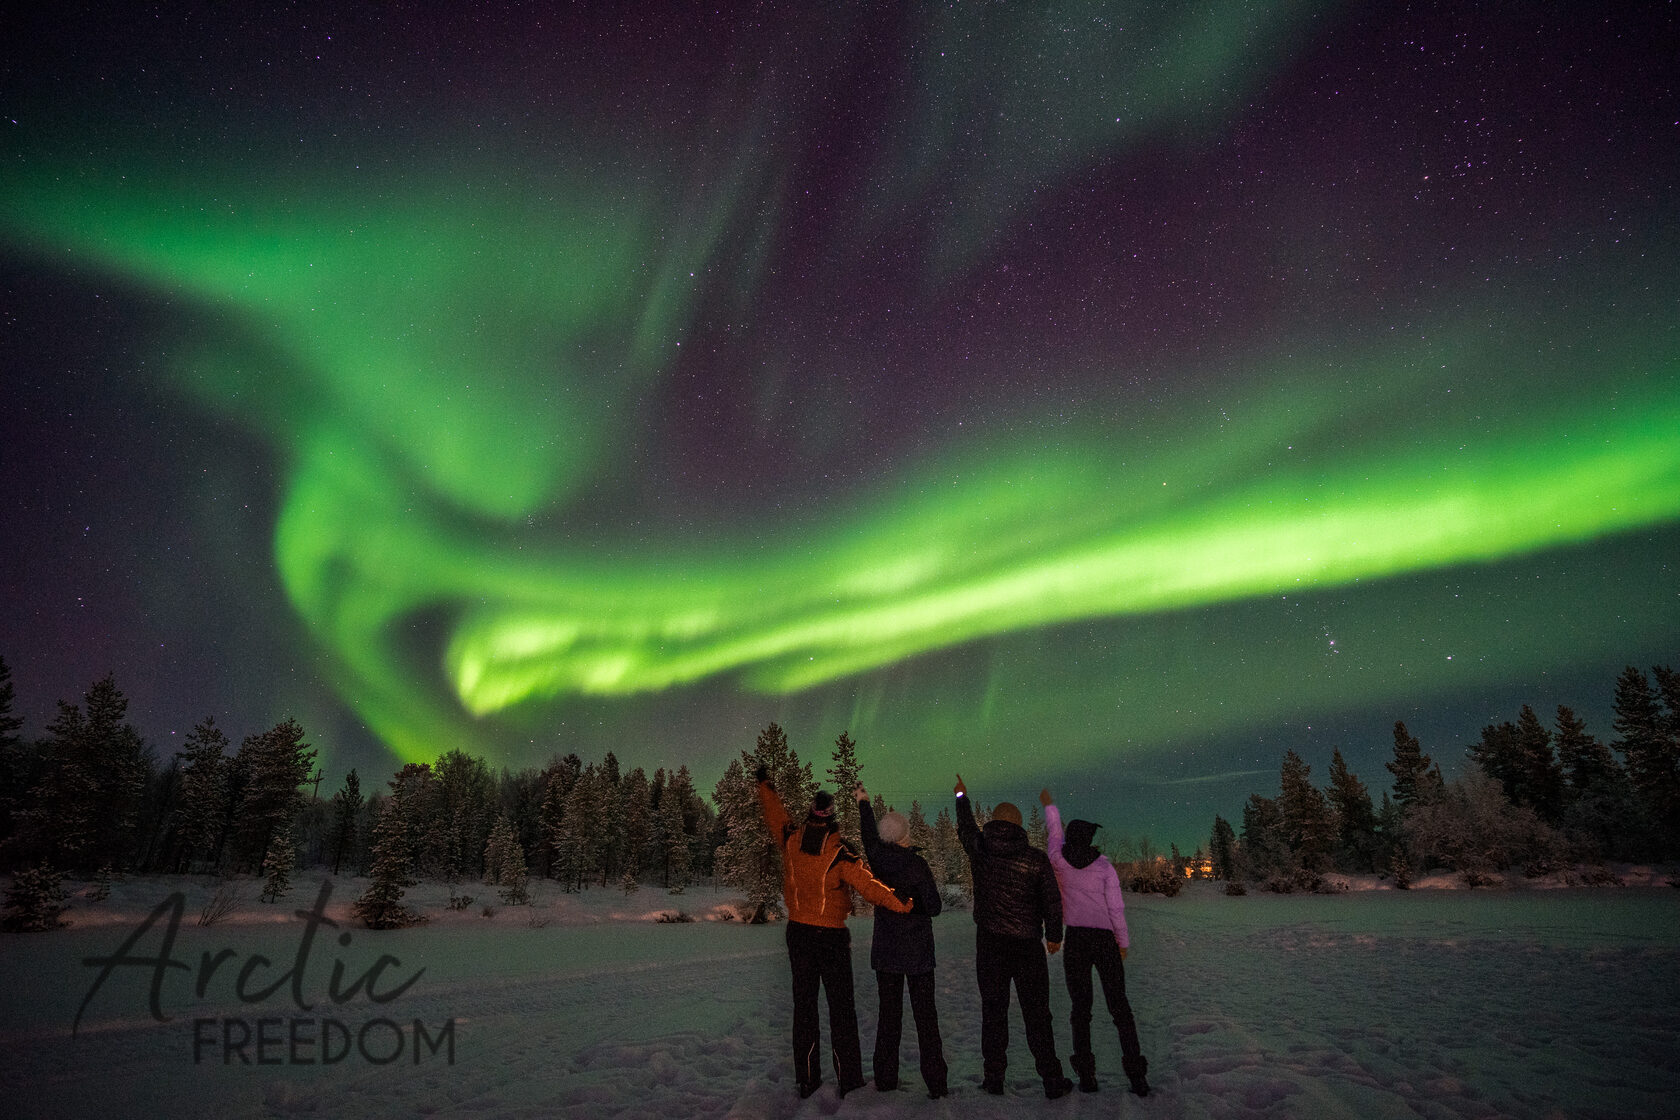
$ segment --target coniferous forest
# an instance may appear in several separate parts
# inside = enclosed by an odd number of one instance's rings
[[[261,879],[263,901],[278,901],[302,869],[369,877],[356,913],[374,929],[418,921],[400,900],[421,877],[456,884],[488,884],[507,905],[528,901],[533,876],[565,891],[650,886],[679,893],[695,880],[713,880],[744,894],[749,920],[764,921],[780,914],[780,869],[760,816],[751,774],[762,764],[796,818],[821,785],[848,791],[862,776],[855,742],[842,730],[820,777],[773,723],[734,759],[704,798],[686,766],[624,772],[612,751],[597,761],[557,755],[543,769],[501,770],[457,749],[383,775],[324,775],[304,727],[289,719],[234,741],[211,717],[196,725],[175,754],[162,758],[127,720],[127,699],[111,676],[92,683],[79,704],[62,701],[43,738],[22,739],[8,665],[0,658],[0,868],[12,874],[6,922],[15,929],[55,925],[65,875],[103,881],[116,874],[194,874]],[[1156,855],[1147,840],[1110,850],[1131,888],[1173,894],[1188,876],[1221,879],[1238,895],[1251,883],[1279,892],[1326,889],[1327,873],[1379,874],[1403,889],[1421,874],[1444,868],[1476,887],[1513,868],[1532,875],[1564,871],[1587,883],[1615,881],[1606,862],[1680,858],[1680,674],[1659,665],[1648,675],[1630,665],[1614,683],[1613,739],[1602,741],[1566,706],[1548,724],[1526,704],[1512,721],[1485,726],[1453,779],[1400,722],[1378,799],[1335,750],[1322,789],[1295,750],[1283,756],[1277,797],[1252,794],[1241,808],[1240,829],[1218,815],[1205,851]],[[968,892],[967,867],[948,808],[931,820],[915,802],[907,810],[912,838],[959,906]],[[857,844],[856,806],[841,795],[841,829]],[[1027,828],[1043,844],[1036,809]]]

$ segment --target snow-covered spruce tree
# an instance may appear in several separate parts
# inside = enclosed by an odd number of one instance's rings
[[[1210,836],[1209,851],[1213,879],[1229,881],[1236,878],[1236,837],[1232,826],[1223,817],[1216,815]]]
[[[504,812],[496,821],[487,840],[483,856],[483,882],[493,886],[499,884],[503,866],[507,862],[513,835],[511,826]]]
[[[550,841],[554,852],[554,875],[568,893],[580,891],[585,882],[598,874],[604,847],[604,836],[601,830],[606,796],[602,777],[595,764],[588,764],[578,778],[567,797],[560,823]]]
[[[229,741],[211,716],[207,716],[186,737],[183,750],[175,756],[181,761],[180,796],[176,811],[176,825],[181,851],[181,862],[184,868],[213,866],[221,854],[229,807]]]
[[[862,765],[857,756],[856,743],[844,729],[835,741],[832,759],[833,765],[826,771],[832,782],[835,801],[835,814],[841,835],[857,852],[862,852],[861,825],[857,805],[851,793],[861,781]]]
[[[527,905],[531,902],[528,887],[529,876],[523,848],[509,826],[509,850],[500,870],[498,885],[498,895],[506,905]]]
[[[747,765],[753,760],[744,754],[730,762],[712,795],[725,829],[725,840],[714,856],[714,872],[718,879],[744,893],[749,923],[759,924],[781,915],[780,871],[756,793],[756,784]]]
[[[1657,691],[1639,669],[1628,665],[1616,681],[1613,700],[1613,725],[1617,738],[1613,745],[1624,757],[1629,778],[1655,830],[1658,855],[1666,857],[1680,852],[1680,710],[1673,710],[1673,704],[1680,704],[1680,686],[1671,670],[1662,667],[1657,670],[1659,686]],[[1671,710],[1665,711],[1665,698]]]
[[[528,871],[523,849],[508,817],[503,813],[492,827],[484,852],[484,881],[497,887],[503,902],[509,905],[529,904]]]
[[[1606,745],[1588,732],[1584,723],[1570,708],[1560,705],[1557,710],[1555,740],[1560,764],[1565,776],[1565,803],[1561,823],[1576,858],[1592,861],[1607,859],[1632,859],[1649,850],[1649,822],[1624,770]]]
[[[478,875],[485,846],[498,813],[494,777],[485,761],[453,748],[439,757],[432,769],[436,782],[435,808],[436,826],[443,830],[444,841],[440,860],[443,877],[454,880]]]
[[[1310,783],[1310,768],[1292,748],[1285,753],[1281,768],[1278,805],[1282,818],[1283,835],[1296,864],[1311,872],[1318,873],[1329,868],[1335,843],[1336,831],[1329,804],[1324,794]]]
[[[1244,805],[1240,849],[1243,876],[1255,880],[1267,880],[1276,876],[1288,874],[1294,870],[1294,862],[1284,829],[1282,813],[1276,800],[1252,793]]]
[[[653,826],[649,784],[644,769],[636,767],[622,777],[619,784],[620,814],[622,842],[620,848],[621,881],[624,874],[638,880],[644,868],[644,858]]]
[[[67,907],[67,895],[63,887],[63,875],[44,861],[34,867],[18,871],[6,893],[3,916],[0,916],[0,928],[13,931],[34,932],[58,928],[68,924],[61,916]]]
[[[370,885],[351,909],[371,929],[405,928],[425,919],[400,902],[406,890],[417,882],[413,873],[414,859],[404,798],[399,788],[382,801],[374,831]]]
[[[295,865],[295,843],[292,826],[288,825],[276,829],[264,858],[265,881],[260,897],[261,901],[271,903],[290,891],[292,871]]]
[[[1485,726],[1478,742],[1470,745],[1466,753],[1485,774],[1499,782],[1507,799],[1516,805],[1532,807],[1544,820],[1555,823],[1562,813],[1563,776],[1553,751],[1551,733],[1540,723],[1531,706],[1524,704],[1517,721]]]
[[[685,801],[692,792],[688,784],[687,771],[684,767],[681,779],[674,775],[669,780],[661,797],[658,809],[665,867],[665,884],[670,893],[680,894],[687,888],[690,870],[690,842],[685,823]]]
[[[1375,870],[1376,841],[1376,819],[1374,806],[1367,786],[1349,769],[1338,747],[1333,753],[1329,770],[1330,782],[1326,794],[1336,825],[1335,866],[1344,873],[1365,873]]]
[[[596,863],[589,873],[599,886],[605,887],[618,875],[624,856],[624,824],[622,790],[623,776],[615,753],[608,749],[598,769],[599,783],[599,819],[595,828],[600,840]]]
[[[236,835],[242,860],[246,866],[254,865],[264,858],[277,832],[290,829],[305,800],[300,787],[310,779],[317,751],[304,742],[305,731],[294,719],[287,719],[262,734],[247,737],[241,745],[239,756],[245,780],[237,811]]]
[[[1421,796],[1428,793],[1432,785],[1431,757],[1422,753],[1420,741],[1410,734],[1403,722],[1396,722],[1394,729],[1394,759],[1384,765],[1393,777],[1394,800],[1403,813]]]
[[[910,845],[918,850],[927,862],[936,884],[943,882],[944,869],[941,863],[934,862],[940,857],[933,847],[933,830],[925,816],[925,811],[918,800],[913,799],[907,817]]]
[[[59,701],[59,715],[50,723],[29,807],[18,814],[19,850],[51,861],[55,866],[91,870],[105,863],[127,867],[137,847],[139,813],[152,763],[139,733],[125,720],[128,701],[109,675],[90,686],[82,707]]]

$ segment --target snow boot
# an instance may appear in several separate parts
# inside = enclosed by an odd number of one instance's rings
[[[1074,1055],[1069,1059],[1078,1078],[1078,1087],[1082,1093],[1093,1093],[1099,1091],[1100,1087],[1095,1074],[1095,1055]]]
[[[1047,1099],[1058,1099],[1068,1094],[1074,1087],[1074,1082],[1065,1076],[1044,1080],[1044,1091]]]
[[[1142,1054],[1123,1056],[1122,1061],[1123,1068],[1131,1083],[1131,1090],[1140,1097],[1149,1095],[1150,1090],[1146,1077],[1148,1066],[1147,1060]]]
[[[987,1077],[983,1079],[982,1088],[985,1093],[993,1095],[1003,1095],[1005,1090],[1002,1076],[996,1077]]]

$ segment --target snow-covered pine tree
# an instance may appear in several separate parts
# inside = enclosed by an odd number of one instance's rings
[[[511,824],[504,812],[496,821],[486,842],[483,858],[483,881],[490,885],[499,885],[504,865],[509,861],[513,835]]]
[[[1396,722],[1394,729],[1394,759],[1384,765],[1394,778],[1393,787],[1394,799],[1403,813],[1421,796],[1428,794],[1433,786],[1430,773],[1431,759],[1422,753],[1420,741],[1410,734],[1403,722]]]
[[[181,850],[181,865],[189,869],[195,864],[214,864],[220,855],[224,828],[228,817],[229,779],[227,751],[231,744],[212,716],[208,716],[190,731],[176,757],[181,760],[179,799],[176,808],[176,824]]]
[[[57,928],[67,924],[61,916],[67,907],[67,895],[63,887],[63,875],[44,861],[34,867],[18,870],[5,894],[4,913],[0,917],[0,928],[12,931],[34,932]]]
[[[265,902],[273,902],[290,891],[292,871],[295,865],[295,842],[292,826],[288,824],[275,830],[264,859],[265,882],[259,899]]]
[[[1043,818],[1039,805],[1033,805],[1026,826],[1029,842],[1034,847],[1044,851],[1047,845],[1047,824]]]
[[[529,875],[524,851],[511,824],[505,816],[500,817],[492,833],[502,832],[503,844],[499,854],[497,883],[499,896],[506,905],[528,905],[530,901],[528,886]]]
[[[1666,857],[1680,852],[1680,709],[1680,683],[1672,669],[1657,667],[1657,689],[1635,666],[1627,666],[1614,684],[1612,725],[1617,737],[1613,745],[1624,757],[1628,776],[1656,832],[1659,852]]]
[[[588,881],[598,876],[602,857],[604,835],[601,830],[605,809],[604,782],[595,764],[588,764],[578,778],[567,797],[561,821],[552,841],[554,852],[554,873],[566,891],[574,894]]]
[[[938,860],[940,854],[934,850],[932,829],[926,819],[924,810],[919,801],[913,799],[907,818],[909,830],[909,840],[912,847],[920,850],[920,853],[928,863],[935,882],[939,883],[943,881],[943,865]]]
[[[20,850],[51,859],[55,866],[91,870],[107,862],[120,867],[128,864],[136,849],[139,813],[151,765],[142,738],[126,720],[127,700],[109,675],[94,683],[84,696],[85,708],[60,701],[58,717],[50,723],[29,808],[19,813]]]
[[[856,744],[844,729],[835,741],[832,759],[833,765],[826,771],[833,783],[836,817],[841,835],[858,853],[862,851],[860,816],[852,792],[860,782],[862,765],[857,756]]]
[[[1587,859],[1627,858],[1644,849],[1648,824],[1641,807],[1637,806],[1628,776],[1604,744],[1588,732],[1584,723],[1570,708],[1560,705],[1557,709],[1555,743],[1566,783],[1562,824],[1571,841]]]
[[[1235,832],[1229,822],[1216,814],[1210,837],[1209,852],[1213,878],[1228,881],[1236,878],[1236,861],[1237,857]]]
[[[1282,814],[1277,800],[1252,793],[1244,805],[1241,839],[1242,869],[1245,877],[1262,880],[1293,870],[1293,858],[1284,826]]]
[[[478,875],[483,852],[498,811],[494,778],[484,760],[457,749],[445,752],[432,767],[436,783],[436,823],[446,832],[441,861],[443,874],[451,880]]]
[[[744,893],[750,923],[762,923],[781,914],[781,891],[779,862],[765,824],[750,766],[758,765],[751,756],[744,754],[739,758],[733,759],[715,788],[713,797],[724,826],[726,839],[714,856],[714,872],[717,878]]]
[[[673,894],[680,894],[685,890],[689,880],[691,859],[691,838],[688,834],[685,817],[686,802],[693,794],[687,768],[683,767],[677,774],[670,776],[659,803],[660,828],[663,838],[666,888]]]
[[[608,749],[598,770],[600,785],[600,817],[597,827],[600,838],[598,864],[593,873],[598,878],[600,887],[606,887],[622,870],[625,857],[625,824],[621,769],[615,753]]]
[[[401,903],[405,890],[417,882],[413,873],[414,860],[405,799],[400,784],[393,782],[396,787],[390,797],[382,799],[373,837],[373,848],[369,887],[351,907],[356,916],[372,929],[404,928],[422,921],[422,917]]]
[[[262,734],[246,737],[239,751],[246,780],[237,810],[236,835],[247,866],[264,858],[276,832],[290,829],[306,800],[300,788],[311,776],[317,751],[303,741],[305,732],[295,720],[288,718]]]
[[[1375,870],[1376,834],[1375,809],[1368,789],[1347,765],[1340,751],[1337,747],[1333,752],[1329,770],[1330,784],[1325,793],[1335,821],[1337,833],[1335,864],[1339,870],[1350,873],[1365,873]]]
[[[642,768],[636,767],[622,777],[619,784],[620,816],[622,831],[620,857],[622,874],[637,880],[643,869],[643,861],[653,823],[648,780]]]
[[[933,823],[931,847],[937,858],[942,874],[938,881],[941,885],[963,883],[967,873],[967,862],[950,809],[942,805]]]
[[[1310,782],[1310,768],[1293,749],[1288,749],[1281,766],[1279,808],[1282,817],[1283,835],[1296,863],[1310,871],[1321,872],[1329,868],[1335,845],[1336,831],[1329,804],[1324,794]]]
[[[803,819],[818,788],[810,763],[802,764],[797,754],[789,744],[784,731],[775,723],[771,723],[758,735],[753,752],[743,759],[745,776],[750,780],[757,767],[764,766],[791,819],[798,822]]]
[[[561,877],[555,865],[554,846],[564,815],[566,801],[582,770],[581,760],[574,754],[569,754],[562,759],[555,759],[545,770],[542,777],[542,795],[538,818],[542,840],[540,857],[535,861],[540,873],[549,877]]]

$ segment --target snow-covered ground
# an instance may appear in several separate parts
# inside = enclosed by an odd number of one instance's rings
[[[277,906],[248,900],[231,918],[205,929],[194,923],[212,888],[195,879],[120,882],[103,903],[76,897],[68,931],[0,935],[0,1114],[33,1117],[461,1116],[482,1117],[1019,1117],[1654,1117],[1680,1114],[1680,891],[1647,874],[1623,889],[1353,891],[1339,896],[1227,896],[1198,883],[1176,899],[1132,895],[1129,987],[1156,1092],[1144,1100],[1125,1094],[1116,1038],[1099,1013],[1096,1033],[1103,1092],[1045,1102],[1014,1018],[1009,1096],[981,1094],[972,923],[964,911],[937,918],[940,1018],[952,1071],[953,1096],[929,1102],[915,1074],[914,1031],[907,1021],[901,1089],[837,1098],[833,1085],[800,1102],[791,1082],[787,969],[781,929],[714,920],[730,896],[702,887],[677,898],[652,890],[559,895],[540,883],[535,905],[482,912],[490,890],[465,912],[446,909],[447,889],[425,884],[408,897],[434,919],[417,929],[376,934],[353,926],[346,912],[362,881],[336,883],[308,954],[296,992],[290,980],[321,880],[304,880]],[[166,955],[186,968],[116,965],[96,991],[103,967],[150,912],[182,890],[184,919]],[[867,1068],[875,1008],[866,919],[853,921],[859,1012]],[[1059,1049],[1068,1049],[1067,1003],[1058,956],[1050,964]],[[129,958],[164,955],[167,914],[129,949]],[[681,907],[701,921],[658,925],[651,915]],[[159,1009],[169,1022],[153,1019],[149,991],[160,970]],[[370,989],[352,986],[384,956]]]

